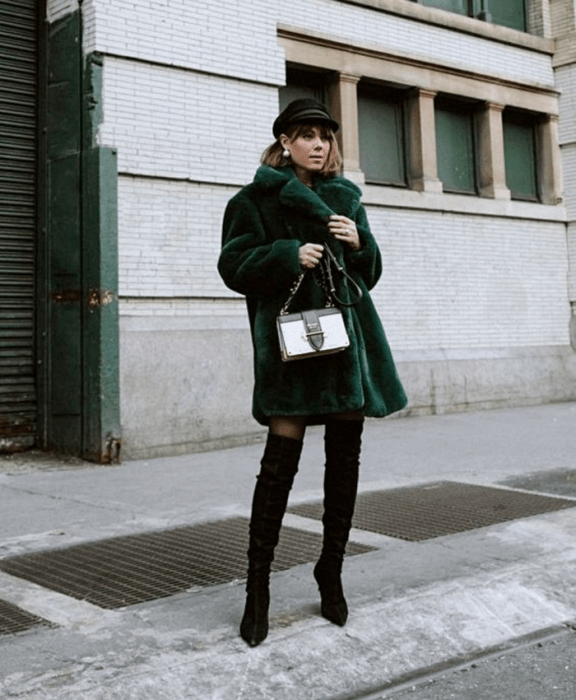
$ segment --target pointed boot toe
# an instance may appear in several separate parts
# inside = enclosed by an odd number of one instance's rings
[[[269,599],[269,592],[267,588],[248,592],[245,610],[240,627],[240,635],[249,646],[254,647],[262,643],[267,637],[269,628],[268,621]]]
[[[319,561],[314,570],[314,576],[318,585],[321,598],[321,613],[324,618],[339,626],[345,626],[348,616],[348,610],[347,603],[344,596],[341,580],[341,573],[339,567],[329,568],[325,568]]]
[[[321,613],[323,617],[332,623],[342,627],[346,624],[348,616],[348,609],[346,601],[343,597],[340,601],[322,601],[321,606]]]

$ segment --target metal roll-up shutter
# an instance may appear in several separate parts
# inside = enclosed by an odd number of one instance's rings
[[[35,254],[37,143],[37,0],[0,0],[0,451],[16,450],[34,445],[37,419],[35,368]]]

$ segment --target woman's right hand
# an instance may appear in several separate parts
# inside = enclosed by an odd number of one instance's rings
[[[314,269],[322,258],[323,252],[323,246],[319,244],[307,243],[299,248],[299,252],[298,257],[300,265],[305,269]]]

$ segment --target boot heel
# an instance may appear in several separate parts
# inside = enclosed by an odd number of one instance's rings
[[[344,596],[339,567],[332,567],[326,566],[319,560],[314,569],[314,576],[318,586],[321,598],[321,612],[322,616],[334,624],[341,626],[345,626],[348,616],[348,610],[347,603]]]

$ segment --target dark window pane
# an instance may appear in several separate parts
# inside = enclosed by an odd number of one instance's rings
[[[279,89],[279,106],[281,111],[293,100],[301,98],[313,98],[325,104],[327,103],[327,95],[326,86],[327,78],[327,74],[293,68],[287,68],[287,85]]]
[[[485,19],[485,15],[490,16],[493,23],[505,26],[522,31],[526,31],[526,0],[415,0],[420,4],[435,7],[460,14]]]
[[[359,90],[358,101],[358,115],[360,158],[360,164],[367,182],[402,185],[406,185],[402,104],[399,99],[387,99]]]
[[[421,0],[420,4],[431,6],[450,11],[466,15],[469,15],[469,0]]]
[[[525,0],[493,0],[487,4],[494,23],[522,31],[526,30],[525,9]]]
[[[504,135],[506,180],[513,199],[538,200],[538,190],[536,156],[536,144],[535,123],[517,117],[504,115]]]
[[[458,109],[444,108],[437,108],[435,112],[437,150],[438,175],[443,184],[444,191],[476,194],[475,158],[474,149],[473,115],[469,112]]]

